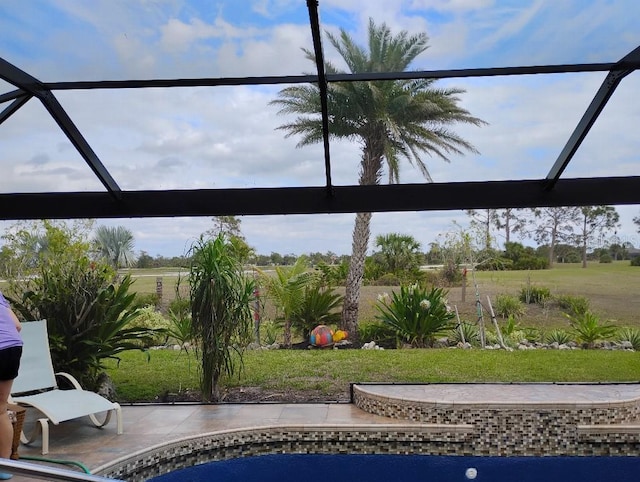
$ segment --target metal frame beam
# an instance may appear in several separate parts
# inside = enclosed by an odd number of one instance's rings
[[[321,118],[323,137],[323,147],[325,166],[325,170],[326,186],[328,191],[328,195],[331,195],[331,169],[330,154],[329,131],[328,94],[328,85],[321,37],[321,33],[317,0],[307,0],[307,3],[310,19],[316,66],[318,74],[318,85],[321,104]]]
[[[119,198],[120,188],[74,123],[52,93],[42,82],[3,59],[0,57],[0,78],[38,98],[85,161],[112,196]],[[16,111],[9,112],[7,116]],[[15,100],[12,106],[16,105]]]
[[[325,187],[269,188],[243,189],[142,191],[124,191],[118,202],[105,192],[45,193],[24,193],[0,194],[0,220],[36,219],[158,217],[236,215],[257,215],[418,211],[564,206],[640,204],[640,177],[608,177],[603,178],[560,179],[552,191],[541,189],[545,180],[496,181],[357,186],[334,186],[332,195],[328,195]]]
[[[21,107],[25,104],[30,100],[32,96],[28,94],[24,93],[24,94],[18,97],[8,106],[4,110],[0,112],[0,124],[1,124],[17,111]]]
[[[553,188],[575,154],[623,78],[639,67],[637,65],[640,60],[640,46],[631,52],[614,65],[595,95],[587,109],[546,177],[545,189],[549,190]]]

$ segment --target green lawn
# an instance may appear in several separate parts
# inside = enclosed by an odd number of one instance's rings
[[[351,382],[397,382],[402,383],[431,382],[541,382],[545,381],[580,382],[605,382],[638,381],[640,377],[640,353],[632,352],[593,350],[554,351],[548,350],[517,351],[441,349],[406,349],[378,351],[358,350],[284,350],[248,352],[245,357],[245,366],[241,375],[225,381],[227,387],[258,387],[262,389],[279,391],[296,390],[325,394],[327,401],[345,397]],[[120,364],[111,363],[108,372],[117,386],[119,401],[154,400],[159,394],[198,389],[197,362],[194,357],[166,350],[152,352],[148,363],[144,354],[137,352],[124,353]]]

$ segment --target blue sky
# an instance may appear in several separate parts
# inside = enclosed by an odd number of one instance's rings
[[[300,47],[312,48],[305,0],[235,0],[213,1],[163,0],[3,0],[0,4],[0,56],[43,81],[172,78],[301,74],[314,68],[305,58]],[[276,128],[285,121],[269,103],[279,88],[259,87],[63,92],[55,94],[123,189],[212,188],[322,185],[324,177],[321,145],[296,149],[296,138],[285,139]],[[420,70],[617,61],[640,44],[640,4],[635,0],[319,0],[322,29],[335,32],[344,27],[362,45],[369,17],[388,24],[393,31],[428,32],[431,47],[411,66]],[[455,129],[481,152],[452,158],[450,163],[426,159],[435,182],[544,178],[602,81],[603,73],[473,79],[452,79],[440,83],[465,88],[460,104],[490,124],[482,128],[463,126]],[[32,100],[0,127],[0,192],[74,190],[102,190],[100,184],[37,102]],[[640,105],[637,101],[640,74],[636,72],[625,79],[566,172],[567,177],[638,174],[640,143],[637,133]],[[258,252],[300,253],[314,251],[349,253],[354,215],[244,217],[243,233]],[[192,241],[212,226],[208,217],[98,221],[105,224],[128,226],[136,235],[136,248],[152,254],[175,255],[184,253]],[[464,225],[468,217],[457,212],[374,214],[371,235],[398,232],[414,235],[425,247],[452,227],[452,220]],[[333,181],[341,185],[357,183],[358,145],[338,141],[332,145]],[[640,239],[631,221],[640,211],[640,206],[619,207],[623,223],[620,236],[640,246]],[[401,168],[401,182],[423,182],[419,172],[406,165]],[[340,59],[326,42],[324,55],[340,66]],[[0,81],[0,93],[14,89]]]

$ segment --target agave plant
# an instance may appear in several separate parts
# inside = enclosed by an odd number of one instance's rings
[[[636,351],[640,350],[640,330],[636,328],[625,327],[620,329],[618,333],[618,341],[623,342],[629,342]]]
[[[432,346],[436,335],[451,329],[452,325],[451,321],[455,316],[446,303],[445,293],[443,289],[434,287],[429,291],[417,285],[401,286],[400,292],[392,292],[391,296],[384,296],[379,297],[376,307],[379,313],[377,318],[392,327],[400,339],[416,347],[425,347]]]
[[[560,329],[555,329],[546,334],[545,341],[548,343],[556,343],[559,345],[566,344],[572,341],[571,333],[570,334],[564,330]]]

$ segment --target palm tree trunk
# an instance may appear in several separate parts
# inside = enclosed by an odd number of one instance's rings
[[[349,270],[347,277],[345,291],[345,297],[343,302],[342,321],[341,328],[345,330],[349,335],[349,339],[354,343],[358,343],[358,320],[360,289],[363,280],[364,268],[370,233],[370,222],[372,217],[372,213],[357,213],[353,234],[352,251]]]

